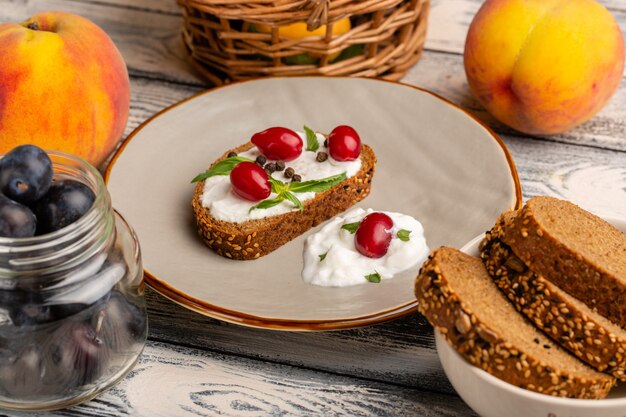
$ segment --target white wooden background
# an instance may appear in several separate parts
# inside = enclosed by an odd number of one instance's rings
[[[136,369],[115,388],[86,404],[54,413],[25,414],[31,416],[173,416],[360,415],[473,416],[472,412],[456,395],[443,374],[434,349],[431,327],[417,314],[388,323],[367,328],[327,333],[286,333],[246,328],[213,320],[188,311],[149,290],[150,337],[145,351]],[[511,131],[494,121],[470,95],[462,65],[463,42],[469,24],[482,0],[432,0],[426,51],[421,60],[402,81],[432,90],[473,112],[502,135],[516,162],[526,198],[539,194],[562,196],[597,212],[626,216],[626,87],[624,81],[608,106],[591,121],[568,133],[551,137],[526,137]],[[131,75],[132,93],[131,112],[126,134],[157,111],[206,88],[204,82],[189,66],[180,39],[181,18],[174,0],[0,0],[0,21],[21,21],[37,11],[62,10],[80,14],[94,21],[110,34],[125,58]],[[603,0],[608,7],[626,33],[626,0]],[[18,416],[23,414],[0,411],[0,415]]]

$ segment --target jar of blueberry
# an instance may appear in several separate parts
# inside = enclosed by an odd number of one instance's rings
[[[23,144],[0,158],[0,408],[38,410],[62,408],[90,399],[122,378],[135,364],[145,344],[147,324],[143,287],[143,277],[138,241],[132,229],[112,207],[109,195],[99,172],[85,161],[61,152],[46,152],[35,146]]]

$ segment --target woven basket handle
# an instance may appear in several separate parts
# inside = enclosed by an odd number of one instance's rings
[[[306,7],[311,9],[311,13],[307,21],[307,30],[312,31],[328,23],[328,13],[330,5],[330,0],[308,0]]]

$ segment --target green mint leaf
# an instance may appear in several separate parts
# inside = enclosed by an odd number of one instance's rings
[[[249,213],[256,209],[265,209],[270,208],[279,204],[286,199],[281,196],[279,196],[273,199],[268,199],[264,200],[257,204],[253,206],[249,209]]]
[[[243,157],[236,156],[230,157],[216,163],[210,168],[206,171],[196,176],[192,181],[192,183],[202,181],[210,177],[218,175],[228,175],[237,164],[245,161],[249,162],[253,162],[251,159]]]
[[[270,175],[269,178],[270,183],[272,192],[276,193],[276,194],[280,195],[289,190],[289,185],[281,181],[274,178]]]
[[[313,192],[319,192],[324,191],[338,184],[343,181],[347,178],[346,173],[342,173],[336,175],[316,180],[312,180],[301,182],[292,182],[289,186],[289,191],[296,193]]]
[[[370,282],[373,283],[380,283],[381,281],[381,277],[379,273],[377,272],[372,273],[374,274],[365,275],[365,279]]]
[[[360,222],[356,222],[352,223],[345,224],[340,228],[346,230],[353,235],[357,230],[360,224]]]
[[[410,240],[410,236],[409,236],[411,232],[410,230],[402,229],[397,232],[397,237],[402,241],[406,242]]]
[[[304,130],[306,134],[307,144],[306,150],[309,151],[317,151],[319,147],[319,143],[317,139],[317,135],[315,133],[312,129],[305,125],[304,126]]]
[[[318,255],[320,259],[320,262],[324,260],[326,257],[328,253],[327,251],[326,253]]]
[[[300,200],[292,193],[288,191],[284,191],[280,196],[289,201],[293,203],[300,211],[304,211],[304,206]]]

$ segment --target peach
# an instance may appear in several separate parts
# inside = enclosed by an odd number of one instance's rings
[[[621,80],[624,66],[624,42],[619,28],[613,17],[603,6],[592,0],[487,0],[482,6],[471,24],[466,40],[464,55],[465,70],[471,91],[493,116],[510,127],[529,134],[554,134],[566,131],[588,120],[604,106],[617,88]]]
[[[130,96],[129,79],[123,58],[107,34],[91,21],[73,14],[58,12],[45,12],[33,16],[21,24],[9,23],[0,24],[0,119],[0,153],[4,153],[19,144],[32,143],[49,150],[61,150],[81,156],[96,166],[101,165],[112,151],[123,134],[128,117]]]
[[[327,31],[327,26],[323,25],[311,31],[308,30],[306,22],[295,22],[278,28],[278,36],[290,39],[297,39],[313,37],[317,37],[321,38],[325,36]],[[351,30],[351,22],[349,18],[345,17],[333,23],[331,32],[332,36],[343,35]],[[303,62],[306,63],[312,59],[322,58],[321,54],[313,53],[306,57],[310,60],[302,59],[301,55],[290,56],[286,58],[287,63],[291,63],[298,64]],[[272,33],[272,26],[268,24],[257,23],[254,27],[258,31],[262,33]],[[329,54],[328,60],[332,62],[340,55],[341,51]]]

